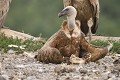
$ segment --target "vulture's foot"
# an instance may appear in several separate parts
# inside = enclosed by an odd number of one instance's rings
[[[87,34],[89,43],[92,39],[92,36],[95,36],[95,34],[93,34],[90,32]]]
[[[86,61],[82,58],[76,57],[76,56],[72,54],[70,58],[70,62],[73,64],[84,64],[85,62]]]
[[[89,63],[91,60],[91,53],[86,52],[86,53],[83,57],[83,58],[85,61],[85,63]]]

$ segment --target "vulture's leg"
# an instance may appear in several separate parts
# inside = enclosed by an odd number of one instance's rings
[[[89,28],[88,37],[89,35],[89,43],[91,41],[92,35],[91,27],[93,26],[93,20],[94,19],[90,18],[87,23]]]
[[[62,55],[60,53],[58,49],[50,47],[42,47],[38,52],[38,56],[37,54],[35,58],[39,61],[45,63],[53,63],[58,64],[64,61],[64,59]]]
[[[89,43],[91,40],[92,35],[91,28],[91,27],[89,27],[89,34],[88,32],[89,39]]]
[[[86,61],[90,62],[88,61],[95,61],[104,57],[105,57],[108,52],[109,52],[113,45],[110,43],[109,42],[110,45],[106,47],[99,47],[89,44],[83,36],[81,36],[80,43],[82,49],[84,50],[88,53],[90,54],[86,55],[89,57],[86,58]]]

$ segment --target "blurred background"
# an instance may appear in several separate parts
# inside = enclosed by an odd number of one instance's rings
[[[61,11],[63,8],[63,0],[29,0],[12,0],[12,1],[8,15],[6,21],[5,25],[11,29],[16,30],[21,32],[24,31],[26,33],[28,33],[34,36],[37,36],[42,35],[42,37],[47,38],[51,36],[53,34],[59,29],[62,22],[63,18],[60,18],[57,16],[60,10]],[[98,34],[109,36],[119,36],[120,38],[120,0],[99,0],[100,2],[100,18],[99,27],[97,31],[97,35]]]

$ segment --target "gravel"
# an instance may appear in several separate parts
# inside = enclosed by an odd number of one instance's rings
[[[102,59],[99,60],[95,62],[91,62],[87,64],[83,64],[75,65],[76,64],[67,65],[66,63],[58,64],[46,64],[39,62],[34,59],[34,55],[38,53],[26,52],[22,53],[24,54],[16,54],[10,51],[10,53],[2,54],[0,52],[0,80],[120,80],[120,54],[114,54],[108,55]]]

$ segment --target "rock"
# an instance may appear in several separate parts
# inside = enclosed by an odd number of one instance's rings
[[[7,80],[2,76],[0,75],[0,80]]]
[[[3,75],[1,75],[1,79],[0,80],[2,79],[5,80],[9,80],[9,76],[5,74]]]
[[[110,80],[120,80],[118,79],[114,76],[111,77],[107,79]]]
[[[79,72],[82,74],[86,74],[88,71],[84,69],[79,69]]]
[[[64,72],[68,73],[76,71],[76,69],[71,65],[61,64],[63,65],[60,65],[54,68],[54,72],[59,74],[60,73],[66,73]]]
[[[85,76],[80,79],[82,80],[92,80],[87,76]]]
[[[10,51],[9,49],[7,53],[12,54],[16,53],[15,52],[14,50],[10,49]]]
[[[118,59],[117,59],[113,62],[114,66],[114,69],[120,71],[120,58]]]
[[[43,42],[45,41],[41,39],[43,38],[37,37],[31,36],[31,35],[20,32],[9,29],[7,29],[1,28],[0,32],[5,34],[5,36],[14,38],[15,40],[17,38],[22,40],[33,39],[35,41],[39,41]]]
[[[29,76],[29,78],[28,76],[26,80],[40,80],[38,79],[34,76]]]
[[[2,65],[0,61],[0,73],[2,69]]]
[[[120,64],[120,58],[118,59],[117,59],[112,63],[115,64]]]
[[[64,80],[73,80],[69,77],[68,77]]]
[[[114,54],[118,57],[120,57],[120,54]]]
[[[27,57],[34,58],[35,56],[36,55],[32,52],[24,52],[23,55]]]
[[[51,64],[46,64],[39,62],[38,62],[33,58],[30,57],[29,53],[26,54],[21,54],[17,55],[15,53],[11,54],[1,54],[0,57],[0,61],[2,65],[2,72],[1,70],[0,74],[2,77],[2,78],[0,76],[0,80],[4,79],[5,80],[120,80],[120,70],[118,65],[120,64],[119,61],[119,57],[116,57],[116,55],[113,59],[111,55],[107,56],[106,57],[99,60],[99,62],[91,62],[86,64],[82,64],[76,65],[75,64],[67,65],[67,63],[61,64],[55,64],[49,63]],[[32,53],[32,52],[30,53],[31,55]],[[35,54],[34,52],[33,54]]]

